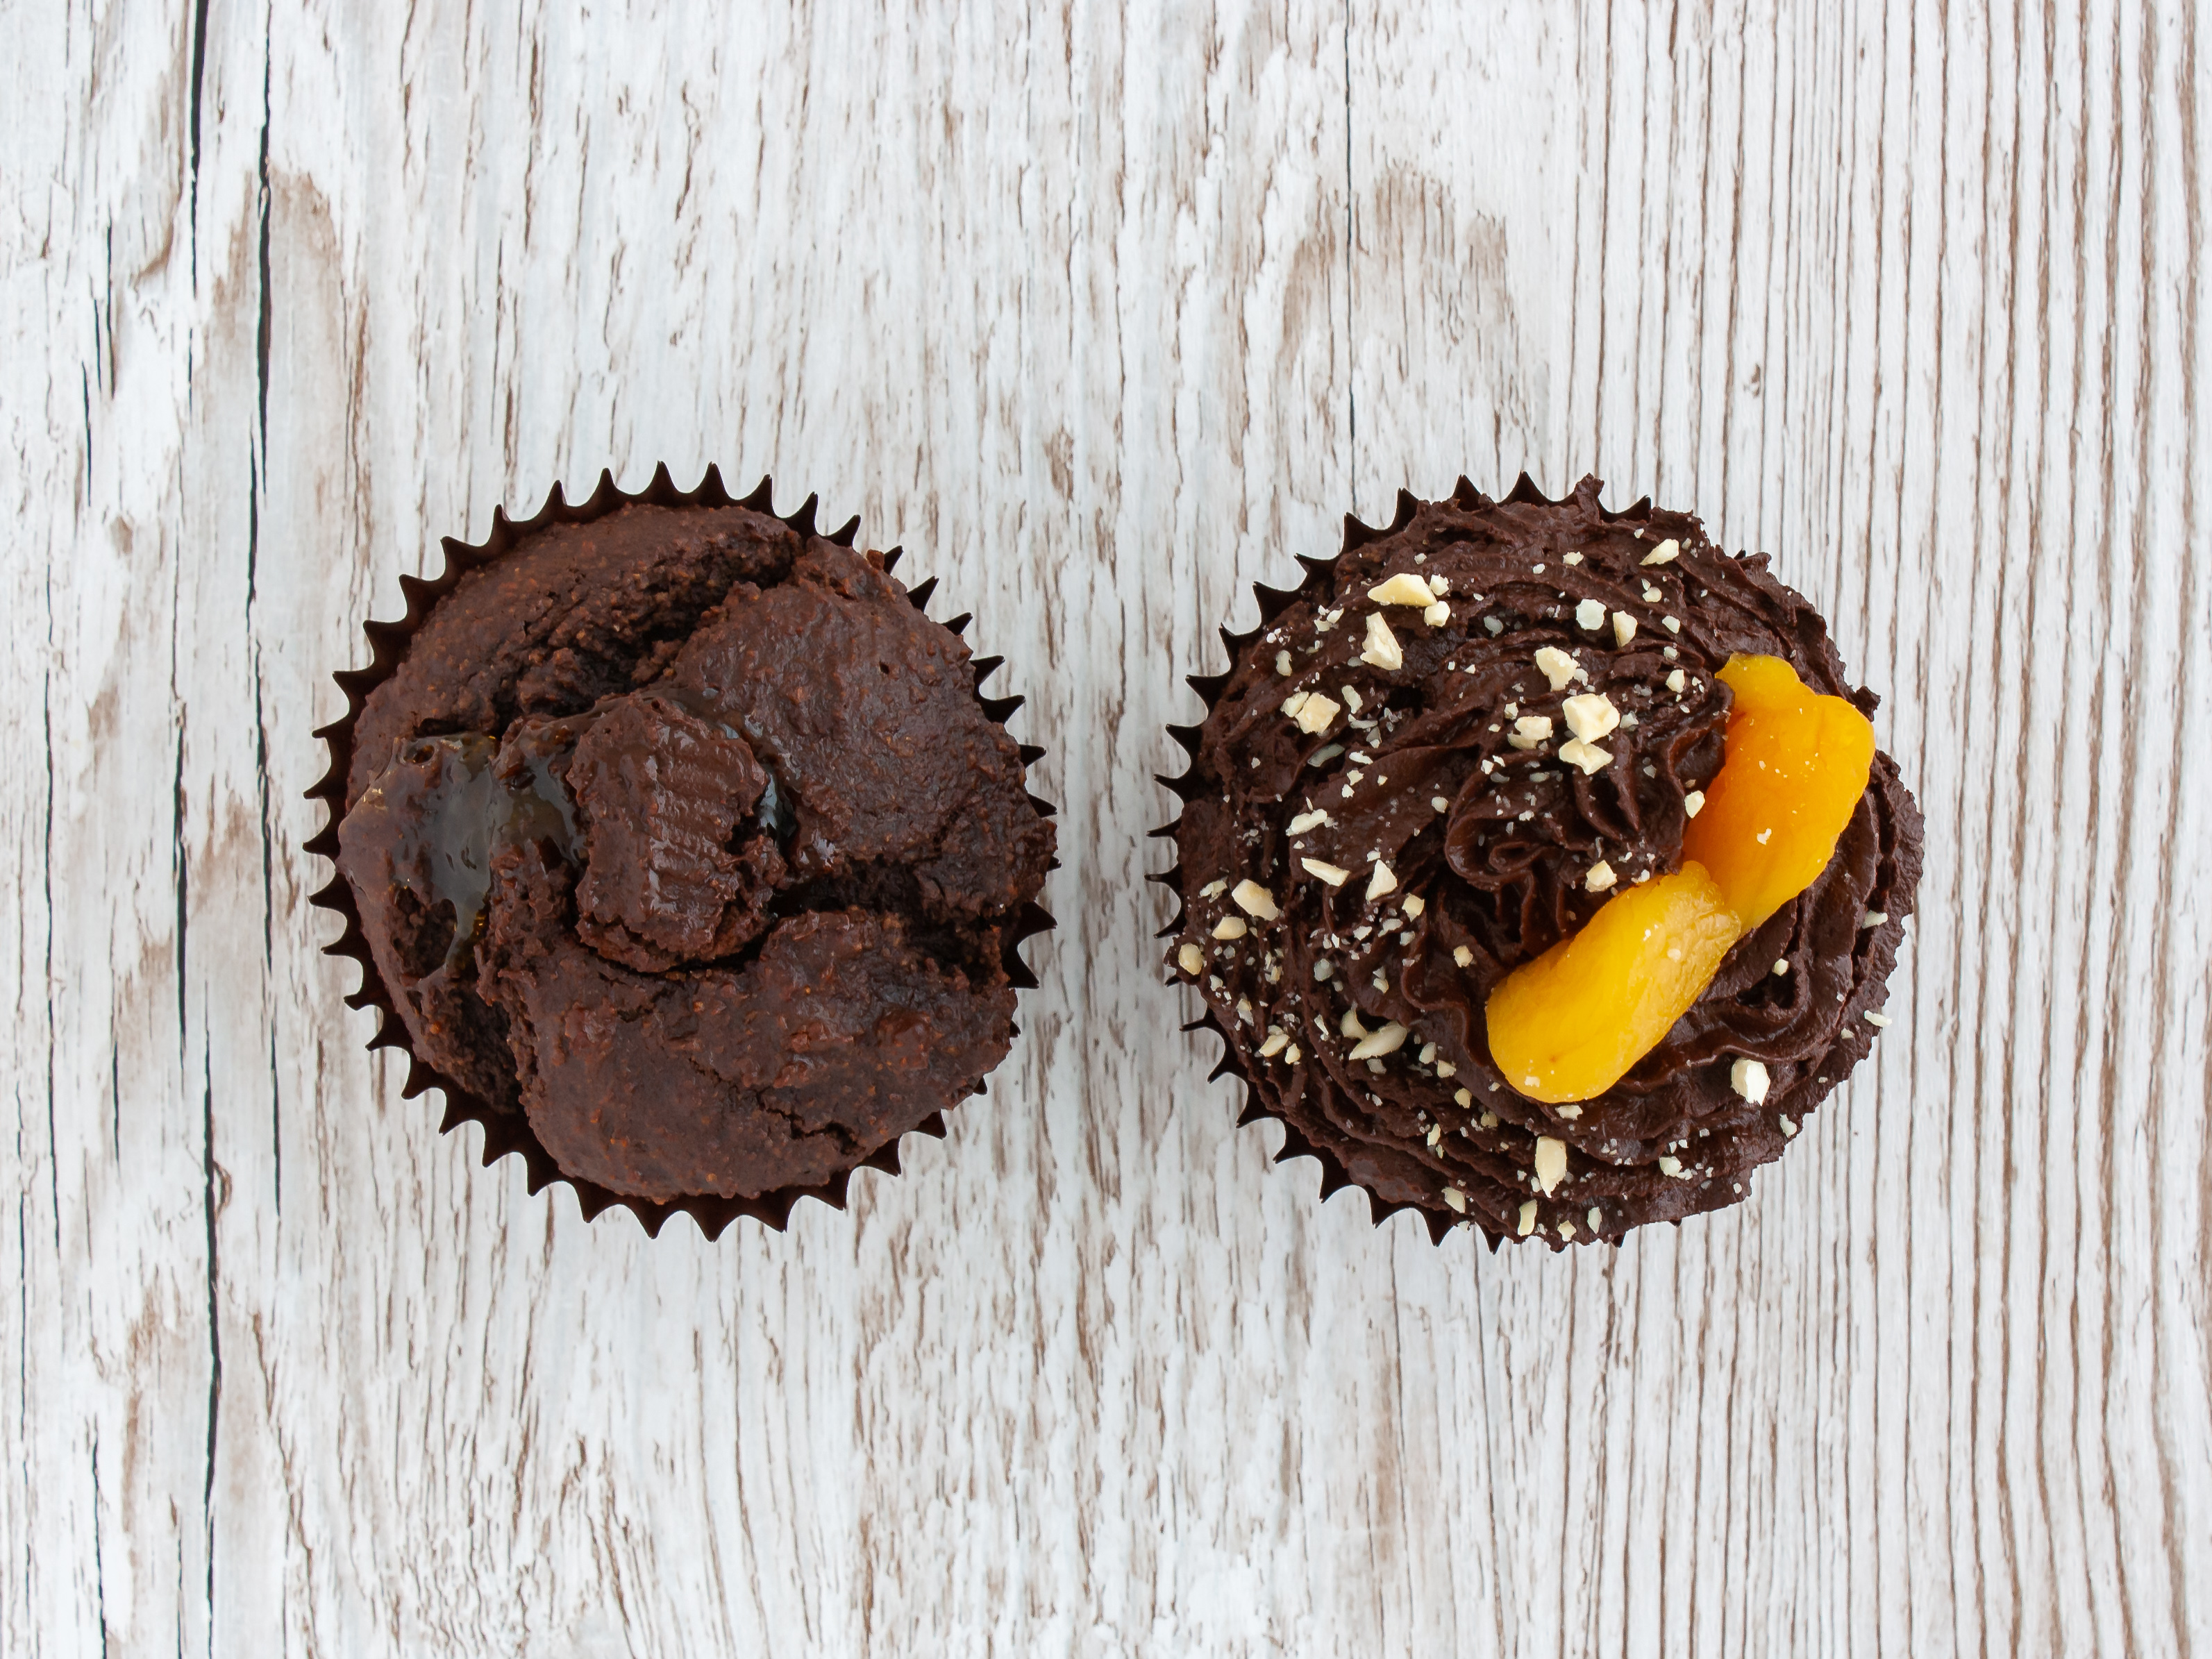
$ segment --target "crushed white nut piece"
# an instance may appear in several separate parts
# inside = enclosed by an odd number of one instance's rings
[[[1739,1056],[1733,1062],[1730,1073],[1730,1085],[1735,1092],[1753,1105],[1762,1103],[1765,1097],[1770,1085],[1770,1077],[1766,1067],[1760,1060]]]
[[[1226,890],[1227,884],[1224,878],[1218,878],[1208,883],[1200,890],[1200,897],[1203,899],[1212,899],[1218,896]]]
[[[1594,742],[1609,734],[1620,725],[1620,714],[1608,697],[1601,693],[1587,693],[1564,699],[1563,713],[1566,724],[1576,738]]]
[[[1454,1097],[1455,1103],[1464,1109],[1471,1107],[1473,1101],[1471,1091],[1464,1087],[1455,1091]]]
[[[1500,635],[1504,630],[1504,624],[1498,618],[1493,616],[1482,617],[1483,626],[1488,634],[1494,637]],[[1470,665],[1467,672],[1475,672],[1474,665]]]
[[[1888,919],[1887,914],[1869,909],[1864,913],[1860,925],[1862,932],[1883,926]]]
[[[1342,756],[1345,751],[1342,744],[1330,744],[1317,750],[1307,760],[1308,767],[1317,769]]]
[[[1887,1028],[1893,1022],[1889,1016],[1871,1011],[1867,1011],[1863,1015],[1868,1024],[1878,1029]]]
[[[1431,1126],[1426,1139],[1426,1145],[1431,1147],[1434,1147],[1439,1143],[1443,1132],[1441,1124]]]
[[[1600,1209],[1593,1206],[1588,1212],[1586,1218],[1589,1229],[1593,1234],[1596,1234],[1601,1229],[1602,1217]]]
[[[1453,960],[1458,967],[1464,969],[1471,965],[1473,959],[1473,953],[1469,946],[1462,945],[1455,947],[1453,951]]]
[[[1410,921],[1419,917],[1425,910],[1425,902],[1419,895],[1407,894],[1401,902],[1403,915]]]
[[[1424,1065],[1433,1064],[1437,1049],[1436,1042],[1431,1041],[1424,1043],[1419,1054],[1419,1062]]]
[[[1269,890],[1249,878],[1241,879],[1231,895],[1232,901],[1248,914],[1264,921],[1277,920],[1280,912]]]
[[[1349,1054],[1352,1060],[1373,1060],[1396,1052],[1404,1043],[1408,1034],[1406,1027],[1398,1022],[1391,1021],[1378,1028],[1358,1043]]]
[[[1347,869],[1310,858],[1305,858],[1301,860],[1304,868],[1310,873],[1333,887],[1341,886],[1351,872]]]
[[[1569,551],[1562,556],[1562,562],[1570,566],[1575,566],[1583,562],[1583,556],[1580,551]]]
[[[1518,1216],[1518,1236],[1524,1237],[1530,1235],[1534,1229],[1539,1206],[1537,1200],[1530,1199],[1521,1206]]]
[[[1397,885],[1396,879],[1386,862],[1377,860],[1374,866],[1365,896],[1367,901],[1371,902],[1395,890]]]
[[[1295,1066],[1300,1063],[1302,1057],[1300,1049],[1294,1042],[1283,1052],[1283,1058],[1285,1063]]]
[[[1595,893],[1607,890],[1616,884],[1618,878],[1607,861],[1601,860],[1591,867],[1585,878],[1586,890]]]
[[[1669,645],[1662,647],[1662,658],[1671,663],[1679,660],[1679,651],[1675,647]]]
[[[1456,1074],[1456,1066],[1453,1063],[1440,1060],[1434,1062],[1436,1073],[1439,1079],[1449,1079]]]
[[[1449,621],[1450,615],[1449,607],[1445,602],[1438,601],[1424,608],[1423,621],[1428,626],[1433,628],[1441,627]]]
[[[1183,972],[1195,978],[1204,970],[1204,957],[1200,946],[1194,943],[1186,942],[1180,946],[1176,958]]]
[[[1382,605],[1403,605],[1425,608],[1432,603],[1436,596],[1426,580],[1409,572],[1401,572],[1368,590],[1367,597],[1370,602]]]
[[[1314,964],[1314,976],[1316,981],[1327,981],[1333,974],[1333,964],[1326,958],[1318,958]]]
[[[1363,698],[1356,687],[1348,684],[1340,688],[1340,694],[1343,703],[1355,716],[1362,711],[1364,705]]]
[[[1560,1238],[1564,1241],[1571,1242],[1576,1235],[1576,1229],[1573,1222],[1563,1219],[1559,1223],[1558,1229]]]
[[[1241,916],[1225,915],[1218,921],[1212,931],[1212,937],[1217,939],[1233,940],[1244,937],[1248,931],[1248,925]]]
[[[1678,695],[1683,692],[1686,687],[1686,677],[1682,670],[1678,668],[1674,670],[1668,675],[1665,684],[1668,690]]]
[[[1676,538],[1668,538],[1658,544],[1640,562],[1644,566],[1663,565],[1674,561],[1680,554],[1680,544]]]
[[[1576,617],[1578,626],[1587,631],[1595,632],[1604,625],[1607,619],[1607,609],[1601,601],[1592,599],[1580,601],[1576,607]]]
[[[1534,654],[1535,665],[1543,672],[1553,691],[1561,690],[1581,672],[1574,658],[1557,647],[1546,646],[1538,648]]]
[[[1785,1139],[1792,1138],[1798,1133],[1800,1126],[1786,1115],[1778,1115],[1778,1121]]]
[[[1576,737],[1563,744],[1559,751],[1560,758],[1580,768],[1587,775],[1593,775],[1608,764],[1612,757],[1610,751]]]
[[[1772,975],[1778,976],[1786,976],[1790,970],[1790,964],[1787,958],[1778,958],[1771,970]]]
[[[1773,832],[1772,828],[1771,827],[1760,831],[1754,838],[1755,842],[1759,845],[1764,846],[1768,843]]]
[[[1237,1006],[1237,1012],[1240,1022],[1248,1024],[1252,1024],[1255,1017],[1255,1011],[1249,999],[1239,997]]]
[[[1626,612],[1616,611],[1612,614],[1612,625],[1617,646],[1625,647],[1631,643],[1636,635],[1638,625],[1636,619]]]
[[[1326,731],[1341,711],[1341,705],[1322,693],[1311,693],[1304,697],[1293,717],[1301,730],[1310,734],[1318,734]]]
[[[1449,811],[1450,804],[1447,798],[1439,795],[1431,797],[1431,804],[1433,811],[1442,813]]]
[[[1278,650],[1275,659],[1275,669],[1278,675],[1283,677],[1289,677],[1293,672],[1290,653],[1288,649]]]
[[[1449,579],[1442,574],[1432,574],[1426,579],[1432,595],[1438,599],[1445,598],[1449,592]]]
[[[1348,1008],[1340,1020],[1339,1028],[1341,1036],[1356,1039],[1363,1039],[1370,1034],[1370,1030],[1361,1022],[1358,1008]]]
[[[1333,822],[1326,810],[1315,810],[1297,815],[1290,822],[1287,833],[1293,837],[1301,836],[1314,829],[1326,825]]]
[[[1534,1148],[1534,1176],[1545,1195],[1548,1197],[1565,1176],[1567,1170],[1567,1147],[1563,1140],[1553,1137],[1540,1136],[1536,1139]]]
[[[1706,800],[1703,791],[1692,790],[1686,793],[1684,799],[1684,810],[1687,817],[1695,818],[1701,811]]]
[[[1679,1159],[1672,1156],[1662,1156],[1657,1161],[1657,1166],[1662,1174],[1674,1178],[1686,1179],[1691,1178]]]
[[[1360,657],[1360,661],[1392,672],[1402,668],[1404,661],[1402,649],[1380,611],[1370,613],[1367,620],[1365,641]]]
[[[1466,1200],[1463,1193],[1459,1188],[1448,1187],[1443,1190],[1442,1195],[1445,1203],[1456,1212],[1464,1214],[1466,1209]]]
[[[1583,1112],[1582,1105],[1578,1103],[1557,1104],[1553,1109],[1555,1114],[1562,1119],[1571,1121],[1578,1119]]]
[[[1516,749],[1526,751],[1539,749],[1553,736],[1553,721],[1549,716],[1540,715],[1519,716],[1516,720],[1514,732],[1508,736],[1508,743]]]
[[[1261,1058],[1270,1058],[1281,1052],[1287,1047],[1288,1040],[1286,1034],[1279,1028],[1272,1025],[1268,1028],[1266,1037],[1258,1052]]]

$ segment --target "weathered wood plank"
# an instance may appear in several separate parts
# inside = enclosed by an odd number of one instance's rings
[[[1311,1652],[2197,1650],[2212,1644],[2212,881],[2194,854],[2212,817],[2203,240],[2211,73],[2191,9],[1515,5],[931,6],[890,27],[864,7],[747,18],[683,0],[617,24],[445,5],[246,9],[126,0],[15,16],[20,95],[0,103],[0,416],[8,539],[0,998],[12,1012],[0,1330],[16,1381],[0,1468],[0,1647],[11,1653]],[[1601,1254],[1486,1253],[1314,1197],[1311,1165],[1273,1169],[1151,963],[1165,737],[1259,580],[1334,545],[1338,514],[1528,469],[1554,491],[1585,471],[1698,510],[1821,601],[1929,814],[1931,866],[1879,1055],[1741,1209]],[[336,667],[447,534],[610,468],[635,485],[658,463],[806,492],[908,556],[1006,668],[1064,835],[1024,1039],[989,1092],[838,1215],[807,1206],[786,1236],[583,1224],[565,1190],[533,1198],[364,1053],[300,845]]]

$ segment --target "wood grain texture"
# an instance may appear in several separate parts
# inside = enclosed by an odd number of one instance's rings
[[[2212,1652],[2212,679],[2205,236],[2212,41],[2192,5],[1161,3],[665,6],[512,20],[501,7],[0,3],[15,73],[0,107],[0,482],[8,509],[0,830],[4,1179],[0,1650],[11,1655]],[[1696,509],[1823,605],[1929,817],[1929,868],[1878,1054],[1737,1211],[1571,1255],[1429,1243],[1410,1215],[1376,1229],[1236,1115],[1152,959],[1166,737],[1258,580],[1334,547],[1339,514],[1528,470],[1555,493],[1583,472]],[[1063,842],[1015,1055],[897,1180],[862,1173],[849,1216],[804,1205],[787,1235],[581,1223],[566,1190],[534,1199],[368,1055],[303,855],[331,681],[437,543],[607,466],[634,488],[662,460],[688,484],[710,460],[908,550],[1020,693]]]

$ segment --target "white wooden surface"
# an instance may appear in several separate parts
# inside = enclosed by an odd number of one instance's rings
[[[0,1650],[11,1655],[2190,1653],[2212,1650],[2212,922],[2207,270],[2212,27],[2190,0],[2003,5],[1517,3],[969,4],[556,8],[518,26],[500,5],[0,0],[0,502],[7,514],[0,806],[0,1175],[13,1217],[0,1224]],[[1254,580],[1334,545],[1339,514],[1528,469],[1555,492],[1584,471],[1698,510],[1822,601],[1928,813],[1929,871],[1881,1053],[1740,1209],[1605,1253],[1442,1248],[1269,1160],[1152,967],[1164,735]],[[805,1206],[787,1235],[581,1224],[568,1194],[533,1200],[367,1057],[301,843],[337,668],[436,541],[609,465],[633,487],[660,460],[857,513],[1005,654],[1064,835],[1024,1035],[989,1095],[841,1214]]]

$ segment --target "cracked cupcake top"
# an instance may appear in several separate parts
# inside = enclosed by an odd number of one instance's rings
[[[1352,544],[1293,594],[1262,594],[1265,624],[1239,641],[1194,744],[1176,836],[1184,906],[1170,962],[1204,997],[1261,1109],[1287,1124],[1291,1146],[1374,1195],[1378,1213],[1418,1206],[1438,1234],[1464,1218],[1494,1236],[1585,1242],[1732,1203],[1868,1049],[1920,870],[1921,819],[1885,754],[1823,873],[1731,949],[1702,998],[1618,1084],[1589,1101],[1549,1106],[1522,1096],[1492,1062],[1483,1010],[1500,979],[1579,929],[1613,893],[1680,868],[1684,831],[1723,760],[1731,694],[1716,673],[1735,654],[1781,657],[1810,688],[1874,711],[1873,694],[1850,688],[1821,617],[1753,558],[1731,557],[1710,544],[1694,516],[1638,507],[1613,515],[1589,478],[1565,501],[1550,503],[1526,483],[1497,502],[1464,485],[1448,501],[1402,501],[1395,526]]]
[[[1053,856],[1054,829],[1024,788],[1024,755],[976,696],[977,668],[954,632],[925,617],[884,562],[745,506],[628,506],[588,522],[549,525],[457,580],[408,639],[396,669],[368,694],[355,722],[337,855],[371,956],[416,1055],[495,1111],[520,1112],[564,1175],[653,1203],[702,1195],[747,1199],[830,1182],[975,1091],[1010,1045],[1015,990],[1006,964]]]

